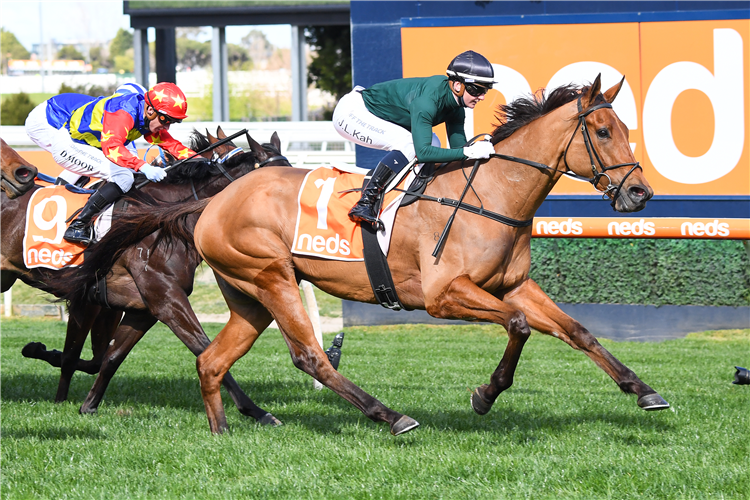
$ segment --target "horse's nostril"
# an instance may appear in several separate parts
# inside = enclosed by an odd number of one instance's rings
[[[14,175],[18,181],[26,181],[30,178],[32,178],[36,175],[31,169],[27,168],[19,168],[15,170]]]
[[[646,191],[643,189],[639,187],[630,187],[629,191],[632,197],[637,198],[644,198],[646,195]]]

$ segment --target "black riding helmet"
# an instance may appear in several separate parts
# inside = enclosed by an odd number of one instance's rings
[[[461,91],[457,92],[451,87],[452,91],[456,94],[462,106],[465,106],[463,99],[464,90],[468,91],[470,95],[477,96],[485,93],[492,88],[494,81],[494,70],[489,60],[480,54],[470,50],[460,54],[453,59],[448,66],[446,72],[450,80],[457,81],[462,83]]]

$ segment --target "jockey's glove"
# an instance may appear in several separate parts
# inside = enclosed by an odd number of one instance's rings
[[[149,181],[154,182],[159,182],[166,178],[167,174],[166,170],[162,168],[149,165],[143,165],[139,171],[145,175]]]
[[[488,141],[479,141],[471,145],[463,148],[463,153],[467,158],[472,159],[486,159],[490,157],[490,155],[495,153],[494,146]]]

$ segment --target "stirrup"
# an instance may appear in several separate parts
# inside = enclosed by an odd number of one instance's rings
[[[66,230],[64,234],[63,239],[69,243],[80,244],[88,247],[93,241],[93,231],[90,225],[85,225],[82,227],[74,227],[75,220]]]
[[[356,204],[348,214],[350,219],[354,222],[359,223],[366,222],[371,224],[376,231],[384,230],[384,225],[382,221],[376,216],[367,214],[356,213],[355,210],[362,205]],[[362,210],[367,210],[366,205]],[[374,213],[374,210],[369,212]]]

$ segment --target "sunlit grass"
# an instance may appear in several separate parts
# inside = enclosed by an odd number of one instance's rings
[[[734,365],[749,364],[750,330],[706,333],[661,343],[603,342],[604,346],[670,401],[673,409],[649,414],[637,408],[634,396],[622,394],[611,380],[584,355],[553,338],[533,334],[524,350],[513,387],[501,395],[490,414],[480,418],[470,409],[468,389],[487,382],[508,340],[500,328],[487,325],[431,326],[418,325],[347,329],[340,372],[385,404],[420,421],[421,427],[401,437],[391,437],[385,424],[375,424],[330,390],[313,391],[311,379],[294,367],[278,330],[268,330],[231,371],[253,400],[286,423],[279,429],[262,428],[238,413],[227,394],[223,394],[230,431],[222,436],[209,435],[193,357],[168,329],[158,324],[134,349],[112,381],[97,415],[82,417],[76,412],[95,377],[76,373],[68,403],[52,404],[59,370],[20,356],[21,347],[30,340],[43,341],[51,348],[62,348],[64,325],[57,320],[2,320],[2,443],[2,498],[447,498],[747,498],[750,484],[747,466],[750,444],[747,421],[750,386],[732,385]],[[208,324],[207,333],[214,338],[221,325]]]

